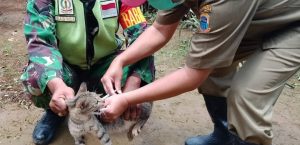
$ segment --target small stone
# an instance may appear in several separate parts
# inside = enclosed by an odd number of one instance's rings
[[[9,38],[8,41],[12,42],[13,40],[14,42],[14,38]]]

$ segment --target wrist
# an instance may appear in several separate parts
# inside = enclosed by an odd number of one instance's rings
[[[117,65],[122,67],[122,68],[126,65],[124,59],[122,58],[122,54],[121,54],[113,60],[113,63]]]
[[[132,105],[131,104],[129,101],[129,99],[126,95],[122,97],[124,101],[124,103],[128,106]]]
[[[49,82],[48,80],[47,86],[51,93],[53,94],[56,90],[62,86],[66,86],[65,85],[64,81],[60,78],[55,78],[51,79]]]

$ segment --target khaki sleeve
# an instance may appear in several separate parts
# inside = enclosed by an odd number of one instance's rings
[[[201,10],[206,8],[206,11],[201,12],[200,16],[199,25],[198,31],[194,34],[191,40],[191,48],[188,54],[186,61],[186,65],[191,68],[199,69],[212,68],[219,68],[226,67],[231,65],[242,40],[249,26],[259,4],[257,0],[250,1],[248,0],[241,0],[239,1],[225,1],[221,3],[217,2],[206,5],[201,8]],[[235,8],[231,7],[235,4]]]
[[[167,25],[165,24],[170,24],[180,21],[183,16],[188,12],[190,8],[189,8],[185,5],[181,4],[183,5],[180,5],[170,10],[166,10],[158,11],[156,19],[156,23],[157,22],[160,24]]]

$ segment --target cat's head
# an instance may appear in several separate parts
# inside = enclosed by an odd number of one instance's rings
[[[104,101],[100,96],[102,95],[97,94],[94,92],[89,92],[87,89],[86,83],[82,83],[80,86],[79,90],[74,98],[67,100],[66,102],[70,113],[74,112],[73,113],[86,115],[91,114],[96,111],[99,110],[104,107]]]

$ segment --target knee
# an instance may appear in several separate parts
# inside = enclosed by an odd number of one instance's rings
[[[231,86],[228,97],[228,103],[240,104],[244,104],[246,99],[248,99],[244,97],[246,97],[249,95],[245,95],[248,93],[246,87],[241,84],[233,83]]]

